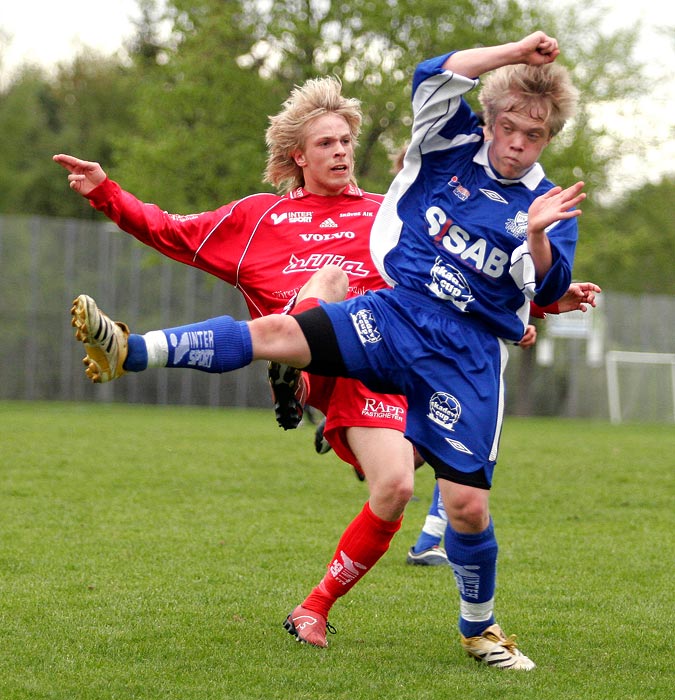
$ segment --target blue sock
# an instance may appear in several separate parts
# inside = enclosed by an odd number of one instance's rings
[[[488,627],[495,622],[493,613],[496,584],[496,570],[498,547],[494,532],[492,519],[488,528],[479,534],[464,534],[455,532],[449,523],[445,535],[445,545],[447,554],[452,567],[460,594],[459,630],[465,637],[478,636]]]
[[[436,481],[431,504],[422,529],[412,550],[417,553],[439,545],[447,526],[447,516],[441,498],[438,483]]]
[[[210,373],[222,373],[248,365],[252,360],[252,344],[250,332],[246,321],[237,321],[228,315],[193,324],[157,331],[147,334],[148,339],[151,335],[164,334],[168,350],[165,367],[191,368]],[[123,367],[128,372],[139,372],[148,368],[149,356],[145,336],[131,333],[128,338],[128,352]]]
[[[221,316],[197,323],[162,330],[166,337],[169,351],[166,367],[190,368],[211,373],[222,373],[243,367],[251,363],[253,354],[251,336],[246,322],[236,320],[229,316]]]
[[[146,344],[142,336],[137,334],[130,334],[128,337],[128,353],[123,366],[126,371],[133,372],[139,372],[145,370],[148,364],[148,354]]]

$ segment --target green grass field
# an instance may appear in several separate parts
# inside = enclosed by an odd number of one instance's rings
[[[502,672],[473,663],[458,647],[456,631],[458,599],[450,571],[406,566],[405,555],[425,517],[433,483],[431,468],[418,471],[416,496],[389,552],[357,587],[334,606],[330,620],[339,630],[326,651],[297,644],[281,627],[282,620],[320,578],[342,531],[367,498],[366,487],[332,454],[318,457],[312,449],[312,426],[286,433],[276,427],[271,412],[88,404],[0,403],[1,524],[0,567],[0,699],[139,699],[457,699],[510,698],[518,700],[673,698],[672,642],[675,602],[673,589],[675,428],[671,425],[623,425],[550,419],[507,419],[491,504],[501,548],[496,616],[508,634],[517,633],[522,648],[539,666],[531,673]]]

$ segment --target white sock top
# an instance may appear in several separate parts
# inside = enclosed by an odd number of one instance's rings
[[[163,331],[156,330],[148,332],[142,336],[146,345],[148,356],[148,368],[153,367],[166,367],[168,360],[168,345],[166,337]]]

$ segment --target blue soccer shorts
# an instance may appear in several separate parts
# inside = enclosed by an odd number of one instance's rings
[[[504,396],[503,376],[508,356],[505,343],[484,329],[479,323],[447,306],[444,302],[413,291],[395,288],[372,292],[338,303],[321,305],[320,309],[330,321],[329,334],[316,323],[320,316],[296,316],[310,344],[313,360],[307,370],[319,374],[328,372],[357,378],[373,390],[405,394],[409,402],[405,435],[435,469],[437,477],[482,488],[490,488],[496,459],[503,418]]]

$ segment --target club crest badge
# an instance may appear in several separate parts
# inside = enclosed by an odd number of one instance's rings
[[[369,309],[363,309],[354,314],[350,314],[354,326],[361,341],[364,345],[376,343],[381,340],[381,336],[376,324],[375,318]]]
[[[448,393],[444,392],[435,392],[432,396],[429,402],[429,410],[427,417],[438,425],[449,431],[453,431],[455,425],[459,419],[461,414],[461,408],[460,404],[456,398]]]
[[[438,255],[430,271],[431,282],[426,285],[432,291],[434,295],[442,299],[452,301],[462,312],[466,311],[466,306],[474,300],[471,290],[467,281],[462,273],[455,267],[446,262]]]
[[[508,233],[517,238],[523,240],[527,237],[527,229],[528,217],[527,213],[523,211],[519,211],[514,218],[506,219],[505,228]]]

